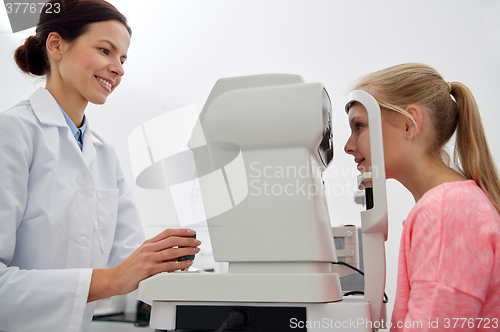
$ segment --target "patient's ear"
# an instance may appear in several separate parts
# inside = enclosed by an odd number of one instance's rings
[[[423,117],[422,110],[419,106],[415,105],[409,105],[406,110],[411,117],[406,117],[405,130],[405,137],[409,139],[413,139],[422,131]]]

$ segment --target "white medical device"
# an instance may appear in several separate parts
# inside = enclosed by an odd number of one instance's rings
[[[361,213],[363,240],[363,257],[364,261],[365,289],[364,293],[365,301],[370,302],[371,316],[373,321],[379,321],[386,320],[385,307],[382,300],[384,296],[386,271],[385,254],[385,247],[384,242],[387,241],[388,231],[388,224],[386,190],[385,182],[386,178],[385,173],[385,166],[383,148],[383,143],[381,113],[378,103],[369,93],[360,90],[356,90],[350,93],[346,107],[347,113],[352,103],[359,102],[364,106],[368,114],[371,160],[371,171],[369,177],[372,180],[370,184],[373,194],[373,207],[368,206],[368,210]],[[360,182],[360,189],[364,186],[362,179]]]
[[[219,79],[213,88],[194,128],[189,145],[193,153],[215,260],[229,263],[229,273],[207,273],[185,272],[161,273],[142,281],[139,286],[138,299],[153,302],[150,325],[158,330],[216,330],[229,314],[239,313],[245,316],[241,329],[248,331],[321,331],[325,329],[348,328],[353,331],[370,331],[383,327],[384,315],[385,261],[384,242],[387,237],[387,218],[385,198],[385,178],[381,132],[380,109],[373,97],[362,91],[354,91],[348,99],[364,104],[368,111],[373,164],[379,173],[373,172],[374,208],[362,213],[365,281],[365,296],[343,297],[338,274],[346,275],[345,267],[332,264],[338,262],[333,235],[350,238],[353,230],[332,230],[321,173],[327,168],[333,157],[331,103],[322,83],[307,83],[301,76],[285,74],[267,74]],[[343,250],[340,256],[349,257],[352,250]]]

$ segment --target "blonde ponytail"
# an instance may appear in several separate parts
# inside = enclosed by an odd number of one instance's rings
[[[455,81],[451,86],[451,94],[456,101],[458,113],[458,122],[456,136],[454,155],[455,167],[464,177],[474,180],[483,190],[489,197],[500,212],[500,182],[496,168],[487,143],[479,111],[474,97],[469,89],[463,84]]]

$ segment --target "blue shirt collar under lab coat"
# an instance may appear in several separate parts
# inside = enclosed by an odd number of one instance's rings
[[[87,125],[86,117],[84,115],[82,127],[78,128],[76,126],[66,113],[59,104],[60,108],[70,129],[78,144],[80,148],[80,150],[82,150],[84,137]]]

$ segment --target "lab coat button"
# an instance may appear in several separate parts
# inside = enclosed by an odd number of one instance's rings
[[[87,195],[87,191],[85,187],[82,187],[80,190],[80,194],[83,196],[86,196]]]
[[[87,244],[87,240],[85,236],[81,236],[79,239],[78,243],[81,248],[82,246],[82,248],[86,246]]]

